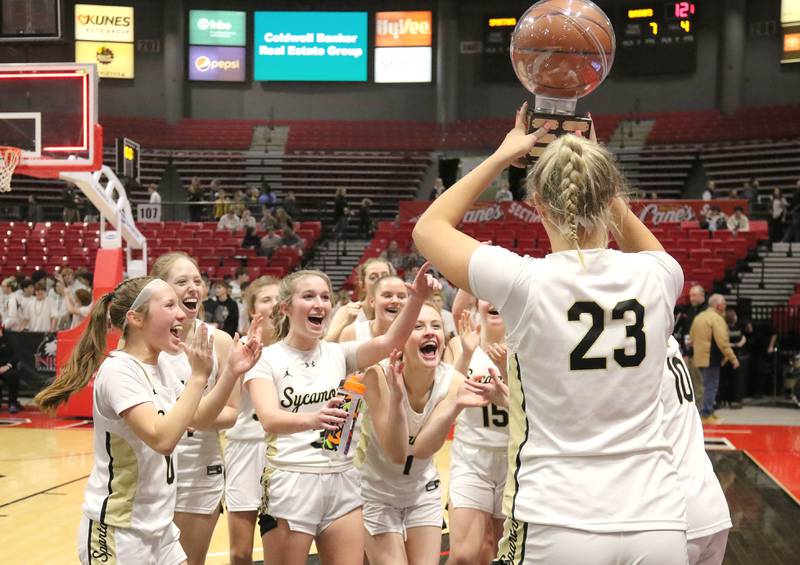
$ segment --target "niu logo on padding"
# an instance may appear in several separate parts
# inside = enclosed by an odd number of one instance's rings
[[[44,338],[37,348],[34,357],[35,367],[36,371],[54,373],[56,369],[56,353],[57,345],[56,334],[46,334]]]

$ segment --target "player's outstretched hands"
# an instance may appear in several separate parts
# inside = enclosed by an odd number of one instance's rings
[[[213,368],[214,334],[209,335],[208,325],[202,323],[195,332],[192,340],[190,344],[181,342],[180,346],[187,356],[192,370],[192,375],[207,381]]]
[[[480,343],[480,324],[476,325],[472,323],[472,318],[469,312],[465,310],[461,314],[458,325],[458,333],[461,341],[461,345],[466,353],[471,354],[476,350]]]
[[[323,429],[327,431],[335,431],[343,424],[347,416],[347,412],[339,408],[344,399],[340,396],[336,396],[328,401],[320,410],[314,413],[310,414],[311,418],[311,429]]]
[[[489,345],[486,353],[495,365],[503,371],[505,371],[507,367],[507,363],[508,349],[506,345],[498,343],[494,343]]]
[[[228,359],[228,369],[233,375],[238,376],[244,375],[248,371],[254,366],[260,357],[263,349],[263,345],[261,339],[261,332],[263,321],[263,314],[256,314],[251,323],[248,331],[246,343],[243,343],[235,333],[233,347]]]
[[[405,365],[402,358],[402,350],[394,349],[389,357],[389,364],[385,374],[390,394],[390,398],[395,402],[400,402],[405,397],[406,391],[403,377]]]
[[[433,294],[442,288],[441,283],[428,273],[430,267],[430,263],[426,261],[420,268],[412,284],[405,283],[411,298],[415,298],[421,302],[425,302]]]
[[[494,153],[506,163],[519,167],[524,167],[523,157],[531,151],[538,140],[557,125],[555,121],[549,121],[540,128],[531,133],[527,132],[526,120],[528,105],[527,100],[516,112],[514,128],[508,132],[500,146]]]
[[[500,406],[508,406],[508,399],[509,389],[495,369],[489,368],[489,378],[484,383],[485,377],[481,376],[476,376],[471,378],[467,378],[461,385],[458,392],[458,404],[462,407],[481,407],[490,404],[494,404]]]
[[[351,302],[343,307],[345,310],[347,316],[347,320],[351,323],[357,318],[361,311],[362,307],[360,302]]]

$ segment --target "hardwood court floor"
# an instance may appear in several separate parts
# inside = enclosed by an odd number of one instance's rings
[[[0,413],[0,564],[38,565],[73,564],[77,562],[76,539],[84,486],[93,462],[91,431],[86,424],[46,420],[37,414],[25,411],[23,418],[11,419]],[[729,503],[734,523],[725,560],[725,565],[779,565],[800,563],[800,504],[800,427],[784,426],[731,426],[707,427],[706,437],[723,438],[729,450],[710,452],[711,457]],[[227,524],[223,515],[214,533],[207,563],[213,565],[228,564]],[[448,486],[449,442],[437,457],[445,493]],[[256,539],[254,557],[259,562],[262,558],[260,539]],[[64,425],[74,427],[70,429],[52,429]],[[442,547],[448,548],[446,536]],[[308,563],[318,563],[313,556]]]

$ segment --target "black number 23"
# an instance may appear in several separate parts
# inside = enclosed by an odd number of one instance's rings
[[[570,355],[570,370],[586,370],[605,369],[607,365],[607,357],[586,357],[587,353],[604,330],[606,315],[601,306],[594,302],[584,301],[578,301],[568,311],[568,320],[572,322],[579,321],[582,314],[587,314],[591,316],[592,324],[586,334],[573,350]],[[636,367],[644,360],[646,353],[646,339],[643,331],[645,309],[637,300],[631,299],[617,303],[611,313],[611,320],[624,320],[626,312],[634,312],[634,323],[625,326],[627,337],[633,338],[635,346],[633,353],[627,353],[624,348],[613,349],[614,360],[622,367]]]

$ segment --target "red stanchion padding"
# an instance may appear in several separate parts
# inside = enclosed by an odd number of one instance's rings
[[[96,258],[93,283],[93,304],[113,289],[123,280],[123,263],[124,259],[122,249],[98,249]],[[56,380],[60,377],[61,371],[88,325],[88,318],[77,327],[58,332],[56,358]],[[60,407],[56,414],[62,417],[72,417],[91,418],[93,405],[93,379],[89,384],[70,398],[68,402]],[[108,334],[107,345],[107,352],[115,348],[120,337],[119,332],[112,332]]]

